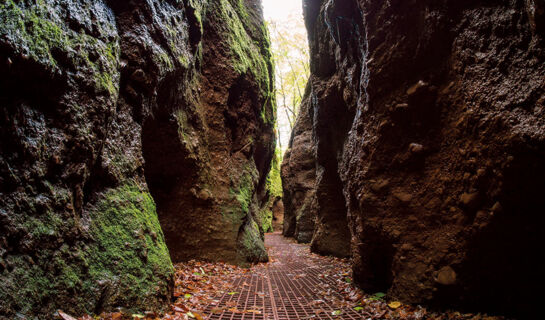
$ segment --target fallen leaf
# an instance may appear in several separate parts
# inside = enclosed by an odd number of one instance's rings
[[[249,313],[261,314],[261,311],[257,310],[249,309],[251,310],[247,310],[244,312]]]
[[[119,312],[115,312],[110,315],[111,319],[112,320],[118,320],[123,318],[123,313]]]
[[[189,311],[186,307],[182,306],[176,306],[175,304],[174,308],[173,308],[175,312],[184,313]]]
[[[77,320],[77,319],[65,313],[60,310],[57,311],[57,312],[60,318],[64,320]]]
[[[400,307],[401,305],[402,304],[398,301],[393,301],[389,303],[388,306],[393,309],[396,309]]]
[[[381,300],[384,296],[385,298],[386,294],[381,292],[378,292],[374,294],[368,299],[373,300]]]

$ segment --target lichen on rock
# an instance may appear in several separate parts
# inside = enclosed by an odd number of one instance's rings
[[[177,261],[194,257],[240,263],[267,259],[263,243],[263,224],[258,224],[258,209],[265,200],[266,181],[275,145],[273,127],[275,114],[270,54],[260,8],[256,2],[200,1],[172,1],[122,2],[95,0],[75,1],[43,0],[27,1],[5,0],[0,2],[0,181],[0,266],[0,317],[12,318],[16,315],[49,319],[58,307],[73,314],[96,313],[121,307],[137,312],[162,310],[170,296],[172,285],[172,259]],[[224,21],[222,14],[232,15]]]

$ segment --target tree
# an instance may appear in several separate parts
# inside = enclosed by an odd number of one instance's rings
[[[289,126],[289,131],[293,130],[296,118],[303,96],[305,88],[309,75],[309,51],[306,32],[302,17],[292,15],[282,21],[268,21],[269,30],[271,34],[272,52],[276,67],[275,71],[276,81],[276,96],[278,104],[279,120],[279,125],[282,126],[282,120],[286,121]]]

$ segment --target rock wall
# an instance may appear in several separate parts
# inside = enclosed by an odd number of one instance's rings
[[[545,99],[545,57],[544,42],[545,6],[543,1],[389,1],[367,0],[333,1],[305,0],[304,8],[311,49],[313,130],[317,175],[316,185],[318,206],[314,211],[318,218],[313,243],[319,243],[320,230],[336,229],[346,213],[351,235],[351,249],[355,281],[369,292],[383,291],[403,301],[442,307],[457,307],[527,316],[537,311],[540,273],[543,268],[543,244],[545,173],[542,163],[545,159],[544,103]],[[337,219],[327,220],[334,211]],[[335,190],[343,190],[342,198],[337,194]]]
[[[147,177],[151,192],[157,202],[159,217],[173,261],[193,259],[219,260],[236,263],[267,261],[267,256],[263,241],[263,232],[271,225],[272,215],[260,208],[268,201],[270,192],[267,178],[275,148],[274,127],[273,73],[267,32],[263,24],[260,1],[255,0],[209,1],[208,6],[195,9],[198,16],[203,16],[198,37],[202,39],[197,48],[197,63],[202,71],[184,82],[190,84],[181,96],[168,97],[166,105],[179,104],[174,116],[169,108],[164,115],[151,118],[145,123],[143,145]]]
[[[267,259],[262,239],[263,220],[258,213],[259,204],[267,200],[267,176],[274,147],[271,66],[268,42],[257,0],[203,1],[198,0],[172,1],[143,0],[122,2],[97,0],[65,1],[28,1],[6,0],[0,2],[0,278],[0,319],[21,316],[49,319],[58,308],[73,314],[97,313],[123,306],[137,312],[162,309],[171,298],[173,271],[172,262],[196,257],[240,263]]]
[[[312,138],[312,113],[310,101],[310,86],[308,85],[306,89],[305,95],[300,107],[300,111],[291,135],[289,145],[284,157],[281,169],[282,175],[284,208],[283,235],[289,237],[293,237],[300,242],[308,243],[312,240],[315,224],[315,214],[313,210],[315,204],[314,191],[316,176],[316,168],[314,154],[314,148]]]

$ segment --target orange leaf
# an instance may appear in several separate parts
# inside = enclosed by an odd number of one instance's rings
[[[193,312],[193,314],[197,320],[203,320],[203,318],[199,313]]]
[[[116,312],[111,314],[111,319],[114,320],[118,320],[123,318],[123,314],[120,312]]]

